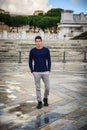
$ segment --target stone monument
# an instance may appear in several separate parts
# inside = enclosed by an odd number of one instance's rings
[[[71,10],[64,10],[63,12],[62,10],[61,17],[60,25],[59,23],[58,26],[59,34],[58,32],[59,39],[69,39],[73,38],[73,37],[78,35],[86,31],[87,31],[87,14],[82,13],[78,14],[73,14],[73,11]]]

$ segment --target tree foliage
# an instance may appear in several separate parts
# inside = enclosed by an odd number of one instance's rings
[[[40,21],[39,19],[37,26],[43,30],[44,32],[45,29],[49,29],[49,31],[52,27],[56,27],[56,26],[58,22],[58,21],[57,17],[52,17],[47,16],[43,17]]]
[[[11,18],[11,22],[12,26],[19,27],[25,25],[29,24],[27,23],[28,21],[26,17],[20,16],[12,16]]]
[[[53,8],[48,11],[47,12],[45,15],[47,16],[54,17],[54,16],[57,17],[57,16],[61,16],[61,11],[63,11],[63,9],[59,8]]]
[[[11,24],[11,16],[8,14],[6,14],[0,13],[0,22],[4,22],[6,25],[10,26]]]

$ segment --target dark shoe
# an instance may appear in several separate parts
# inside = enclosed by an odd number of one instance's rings
[[[46,98],[43,99],[44,105],[44,106],[48,106],[48,99]]]
[[[42,107],[42,102],[40,101],[38,101],[37,109],[41,109]]]

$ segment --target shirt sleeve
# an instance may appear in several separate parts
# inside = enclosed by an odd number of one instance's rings
[[[33,58],[32,49],[29,54],[29,66],[32,73],[33,71]]]
[[[49,48],[48,51],[47,55],[48,65],[48,71],[51,71],[51,58]]]

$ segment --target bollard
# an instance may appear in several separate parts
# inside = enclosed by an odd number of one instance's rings
[[[63,53],[63,61],[61,62],[66,63],[65,54],[65,50]]]
[[[84,58],[83,62],[87,62],[86,57],[86,51],[84,51]]]
[[[21,51],[19,51],[19,58],[18,63],[22,63],[21,58]]]

